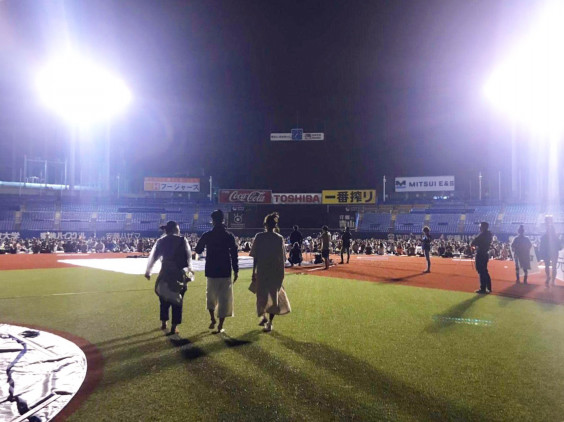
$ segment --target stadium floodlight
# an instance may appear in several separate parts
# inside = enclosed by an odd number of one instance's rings
[[[537,133],[552,136],[561,136],[564,131],[564,61],[564,2],[560,0],[551,0],[545,4],[531,30],[518,45],[501,63],[494,71],[484,87],[485,94],[494,106],[520,124],[524,124]]]
[[[36,83],[42,102],[66,120],[74,124],[87,124],[107,119],[123,110],[131,101],[132,97],[131,93],[123,81],[109,71],[77,55],[67,55],[49,62],[37,75]]]

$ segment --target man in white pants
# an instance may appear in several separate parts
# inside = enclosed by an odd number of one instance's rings
[[[223,326],[225,318],[233,316],[233,283],[238,279],[238,249],[233,234],[227,231],[224,225],[224,213],[220,210],[215,210],[211,215],[213,225],[213,229],[203,234],[195,249],[196,254],[201,254],[206,248],[206,254],[205,275],[207,278],[207,287],[206,291],[207,303],[207,308],[210,314],[211,322],[209,328],[214,330],[216,322],[215,315],[216,308],[219,321],[216,333],[224,332]],[[231,276],[232,269],[234,274],[232,282]]]

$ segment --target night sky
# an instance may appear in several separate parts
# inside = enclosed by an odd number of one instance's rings
[[[301,192],[335,188],[380,188],[382,176],[453,175],[463,178],[478,171],[508,171],[509,130],[483,98],[482,87],[498,57],[524,26],[535,2],[522,0],[364,1],[225,0],[217,1],[83,1],[5,0],[0,3],[0,141],[4,152],[10,143],[19,144],[14,154],[31,153],[54,157],[66,154],[68,131],[58,118],[38,105],[32,85],[33,72],[68,41],[83,54],[94,57],[120,73],[133,91],[134,101],[129,110],[112,123],[113,172],[129,175],[131,180],[141,180],[143,176],[212,175],[218,185],[228,188],[270,188],[276,191]],[[307,132],[325,132],[325,142],[270,143],[270,132],[288,132],[296,126]]]

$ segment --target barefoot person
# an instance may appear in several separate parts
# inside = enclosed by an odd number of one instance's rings
[[[280,234],[276,233],[278,222],[278,213],[273,213],[266,216],[264,222],[265,232],[257,234],[254,239],[251,250],[249,255],[254,258],[252,276],[253,284],[256,284],[256,297],[257,313],[262,319],[259,325],[265,325],[264,331],[268,332],[272,331],[273,327],[272,323],[275,315],[284,315],[291,311],[290,304],[282,284],[284,277],[284,266],[286,258],[284,238]],[[270,314],[267,321],[266,314]]]
[[[207,278],[206,299],[211,322],[209,328],[214,330],[216,322],[215,315],[216,309],[219,322],[216,333],[222,332],[225,318],[233,316],[233,284],[238,278],[238,249],[233,234],[227,231],[224,225],[224,213],[220,210],[216,210],[211,213],[213,229],[203,234],[196,246],[195,253],[200,254],[206,249],[205,275]],[[234,274],[232,282],[231,275],[232,269]]]
[[[172,308],[172,323],[169,335],[178,333],[177,326],[182,322],[182,306],[183,298],[186,288],[187,277],[193,277],[191,265],[191,251],[187,239],[179,235],[180,231],[177,222],[170,221],[164,226],[160,228],[165,231],[165,235],[158,239],[151,251],[146,268],[145,277],[150,281],[151,270],[158,259],[162,259],[162,266],[157,279],[155,287],[155,291],[159,297],[160,305],[160,319],[162,323],[161,329],[166,330],[169,317],[169,309]]]

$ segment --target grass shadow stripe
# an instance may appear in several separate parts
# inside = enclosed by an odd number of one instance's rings
[[[385,373],[374,368],[370,364],[330,346],[318,343],[301,342],[273,331],[273,337],[280,341],[283,345],[318,366],[333,371],[348,384],[362,390],[382,403],[391,402],[401,411],[406,412],[420,420],[485,420],[484,416],[472,409],[437,396],[433,396],[399,380],[394,379]],[[371,417],[375,415],[365,415]]]

